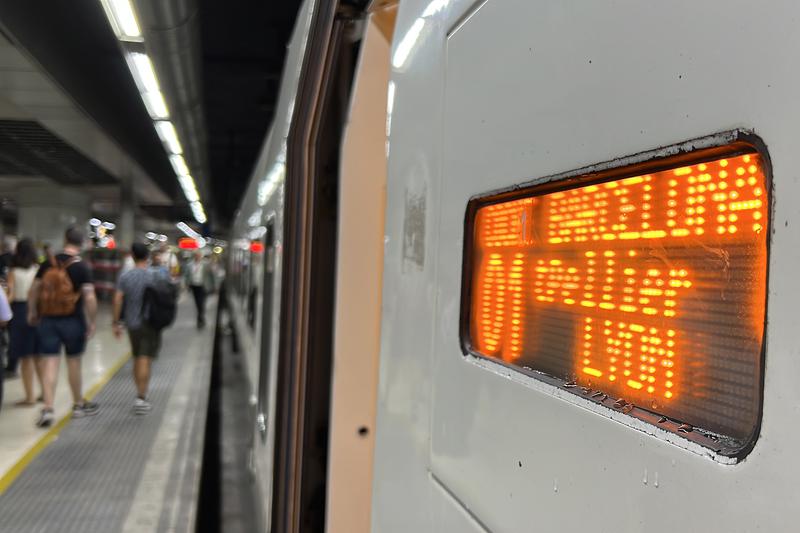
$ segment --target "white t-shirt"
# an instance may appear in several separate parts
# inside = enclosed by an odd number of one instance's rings
[[[39,264],[35,264],[27,268],[14,267],[12,270],[14,279],[13,290],[11,297],[11,302],[23,302],[27,301],[30,288],[33,283],[37,272],[39,268]]]

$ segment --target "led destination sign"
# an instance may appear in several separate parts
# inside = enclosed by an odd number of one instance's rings
[[[755,152],[562,191],[526,197],[479,207],[473,224],[470,347],[479,354],[598,389],[644,408],[743,440],[751,434],[758,420],[766,290],[768,206],[766,179],[760,156]]]

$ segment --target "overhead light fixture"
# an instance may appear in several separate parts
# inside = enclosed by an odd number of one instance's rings
[[[189,175],[180,175],[178,179],[185,196],[190,203],[199,201],[199,194],[196,188],[193,178]]]
[[[128,41],[139,42],[143,41],[141,31],[132,5],[129,0],[100,0],[111,26],[118,39],[122,41]]]
[[[161,140],[166,146],[168,150],[171,154],[182,154],[183,150],[174,126],[171,121],[155,121],[155,127],[158,135]]]
[[[201,224],[205,223],[207,219],[201,202],[197,201],[195,202],[191,202],[190,204],[194,217],[197,222]]]
[[[189,171],[184,159],[181,155],[173,154],[169,156],[170,162],[177,176],[188,175]]]
[[[131,71],[137,86],[140,92],[148,112],[153,120],[165,119],[169,117],[169,113],[161,91],[155,71],[152,62],[147,54],[140,52],[129,52],[126,57]]]
[[[150,115],[153,120],[165,119],[169,117],[169,113],[165,102],[163,96],[160,92],[149,92],[147,93],[142,93],[142,97],[149,115]]]
[[[199,238],[200,234],[195,231],[187,224],[181,221],[176,224],[176,227],[182,231],[186,235],[193,238]]]
[[[175,225],[186,235],[196,241],[197,247],[201,248],[206,245],[206,241],[203,237],[184,222],[180,221]],[[178,240],[180,245],[181,239]],[[201,223],[205,223],[204,222],[197,221]],[[199,208],[202,209],[202,206]]]
[[[154,128],[169,154],[170,162],[178,178],[183,192],[191,207],[195,220],[203,225],[207,219],[196,185],[183,156],[183,149],[176,130],[169,118],[169,113],[152,61],[146,53],[128,50],[125,54],[128,65],[149,115],[154,121]],[[143,41],[131,0],[101,0],[104,9],[111,25],[120,40]]]
[[[141,92],[157,92],[161,90],[157,79],[153,65],[149,57],[146,53],[138,52],[129,52],[128,57],[132,72],[139,88]]]

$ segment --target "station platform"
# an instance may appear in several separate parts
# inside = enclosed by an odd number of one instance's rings
[[[179,302],[176,323],[163,334],[161,354],[153,364],[149,398],[154,408],[148,415],[135,415],[132,408],[135,397],[128,337],[116,340],[111,333],[110,311],[106,308],[98,319],[98,332],[89,344],[83,361],[84,391],[100,405],[100,411],[96,416],[70,420],[71,397],[66,379],[66,366],[62,360],[56,399],[56,424],[47,430],[36,428],[33,423],[39,408],[14,407],[14,402],[23,396],[20,380],[7,381],[3,408],[0,412],[0,531],[116,532],[194,531],[199,490],[214,341],[213,319],[205,330],[196,330],[194,306],[185,293]],[[215,317],[216,298],[209,298],[206,317]]]

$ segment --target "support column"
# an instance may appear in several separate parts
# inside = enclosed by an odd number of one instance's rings
[[[91,215],[91,206],[89,197],[81,191],[72,188],[54,185],[40,185],[21,188],[17,196],[19,209],[18,214],[18,237],[31,237],[39,246],[48,243],[57,251],[62,246],[64,233],[70,225],[85,227]]]
[[[120,195],[119,216],[116,222],[117,227],[114,233],[117,246],[122,249],[128,249],[136,241],[135,224],[136,199],[131,176],[126,176],[122,178],[120,185]]]

